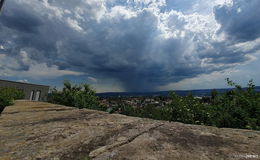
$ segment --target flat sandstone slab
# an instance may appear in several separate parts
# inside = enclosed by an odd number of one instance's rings
[[[219,128],[178,123],[171,123],[163,121],[158,121],[101,112],[97,111],[67,107],[59,105],[39,102],[17,101],[15,105],[5,109],[0,118],[0,159],[28,160],[33,159],[65,159],[72,160],[81,159],[85,160],[92,159],[102,160],[107,159],[157,160],[195,160],[199,159],[204,160],[221,160],[256,159],[260,159],[260,132],[247,130]]]

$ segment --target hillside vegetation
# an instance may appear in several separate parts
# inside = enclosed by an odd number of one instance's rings
[[[95,109],[98,110],[107,111],[111,113],[118,113],[131,116],[150,118],[159,120],[174,121],[192,124],[199,124],[219,127],[223,127],[247,129],[260,130],[260,93],[255,91],[255,86],[252,80],[249,81],[247,87],[243,88],[238,84],[227,78],[227,84],[235,88],[231,90],[220,94],[215,90],[213,90],[210,98],[201,100],[196,98],[191,94],[183,97],[179,96],[173,92],[169,95],[172,102],[163,107],[158,107],[154,105],[150,105],[145,107],[135,107],[128,105],[120,105],[116,107],[108,108],[100,105],[94,91],[86,84],[80,85],[73,85],[67,81],[64,83],[64,87],[62,91],[60,91],[53,89],[50,97],[49,98],[49,102],[54,103],[81,108]]]

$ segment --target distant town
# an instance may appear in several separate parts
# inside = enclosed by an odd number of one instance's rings
[[[127,105],[134,107],[144,107],[148,106],[163,107],[171,103],[172,101],[170,97],[169,98],[170,91],[161,91],[157,92],[116,92],[100,93],[96,93],[99,98],[101,105],[102,105],[108,108],[111,107],[113,108],[116,107]],[[204,103],[208,103],[211,97],[211,95],[212,89],[202,89],[200,90],[180,90],[174,91],[177,95],[182,96],[188,96],[186,95],[191,94],[195,97],[194,98],[199,100]],[[226,88],[228,89],[216,89],[216,91],[220,94],[225,92],[231,90],[231,88]],[[258,86],[254,89],[258,92],[260,92],[260,86]]]
[[[147,97],[143,96],[135,97],[129,96],[131,97],[122,97],[118,96],[120,97],[100,97],[101,106],[102,105],[108,107],[116,107],[124,105],[129,105],[135,107],[143,107],[151,105],[158,107],[163,107],[171,102],[170,98],[167,96],[161,96]]]

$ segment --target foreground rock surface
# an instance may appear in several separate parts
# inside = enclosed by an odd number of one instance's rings
[[[39,102],[18,101],[14,106],[7,107],[0,117],[0,159],[45,159],[63,159],[61,160],[92,159],[101,160],[106,159],[161,160],[165,159],[174,160],[192,160],[201,159],[205,160],[246,159],[260,159],[260,132],[255,131],[209,127],[205,126],[190,125],[179,123],[172,123],[132,117],[89,110],[81,110],[74,108]]]

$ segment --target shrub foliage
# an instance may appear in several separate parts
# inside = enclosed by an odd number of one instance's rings
[[[0,87],[0,114],[6,106],[12,105],[14,104],[14,100],[21,99],[23,99],[25,95],[24,94],[23,92],[14,88],[6,88]]]
[[[49,95],[48,100],[51,103],[61,104],[63,105],[76,107],[81,109],[82,108],[96,109],[100,110],[101,108],[98,101],[98,97],[95,96],[95,91],[90,88],[89,85],[85,84],[77,85],[72,85],[69,81],[65,81],[64,84],[62,91],[59,91],[55,88],[54,87],[51,91],[50,97]]]

